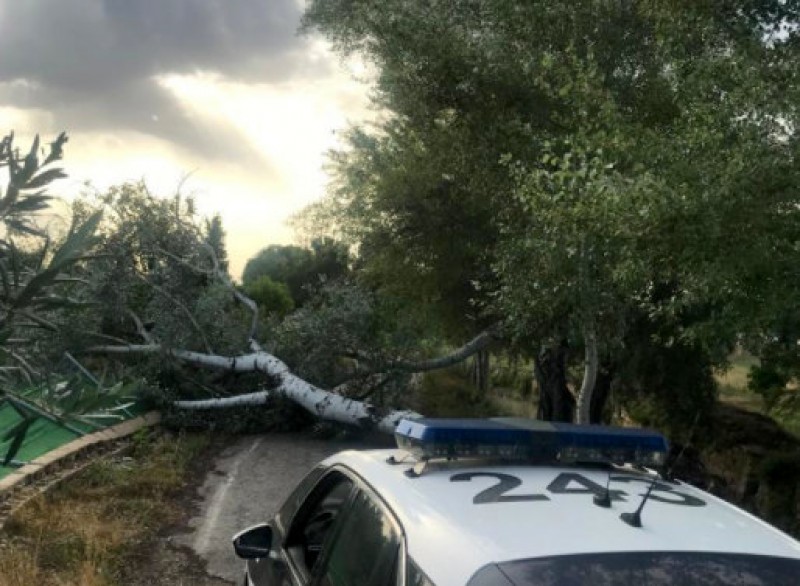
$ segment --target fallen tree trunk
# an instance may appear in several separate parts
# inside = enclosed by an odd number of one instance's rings
[[[165,348],[158,344],[94,346],[86,351],[111,355],[136,355],[161,353],[186,363],[200,367],[241,373],[252,372],[261,372],[279,380],[277,386],[271,390],[224,398],[195,401],[176,401],[174,406],[185,409],[219,409],[239,406],[264,404],[272,397],[283,397],[294,402],[321,419],[362,427],[375,428],[390,434],[402,418],[420,418],[421,414],[408,410],[401,410],[382,413],[370,404],[352,399],[321,389],[293,374],[285,363],[276,357],[262,350],[234,357],[206,354],[185,350]]]

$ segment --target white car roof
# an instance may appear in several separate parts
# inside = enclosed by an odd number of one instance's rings
[[[642,513],[642,528],[635,528],[622,521],[619,515],[636,509],[649,484],[649,478],[634,473],[614,472],[613,477],[637,478],[628,482],[612,481],[611,490],[625,491],[610,509],[594,505],[592,492],[585,492],[588,481],[604,487],[608,479],[607,471],[591,468],[491,465],[472,467],[431,467],[415,479],[404,474],[414,463],[395,465],[386,463],[388,457],[404,458],[405,453],[398,450],[343,451],[326,460],[325,465],[342,465],[356,472],[380,495],[393,511],[404,528],[409,554],[437,586],[464,585],[477,570],[488,564],[526,558],[572,554],[633,551],[689,551],[757,554],[800,559],[800,543],[751,515],[707,493],[683,483],[675,483],[667,493],[663,484],[653,492]],[[498,501],[497,496],[484,492],[502,480],[497,474],[510,475],[522,483],[500,496],[507,498],[538,494],[537,500]],[[487,503],[475,504],[474,500],[479,493]]]

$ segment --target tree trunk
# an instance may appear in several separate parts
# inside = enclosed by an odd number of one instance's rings
[[[597,341],[595,329],[593,323],[587,323],[584,328],[584,341],[585,347],[584,370],[584,375],[581,387],[578,394],[576,414],[576,422],[579,424],[588,424],[590,420],[591,403],[597,377],[598,365],[598,356]]]
[[[400,359],[392,360],[381,360],[360,351],[349,353],[352,358],[363,360],[378,367],[373,372],[383,372],[391,370],[416,373],[447,368],[462,362],[471,356],[485,349],[493,342],[495,335],[494,329],[490,328],[479,334],[466,344],[447,355],[426,360],[412,361]]]
[[[490,387],[490,354],[488,350],[485,349],[478,351],[474,358],[473,369],[473,381],[475,385],[483,394],[487,393]]]
[[[568,387],[566,372],[567,346],[565,341],[557,346],[543,349],[535,359],[535,376],[538,384],[540,397],[538,411],[538,418],[544,420],[568,422],[572,422],[575,412],[575,400]]]
[[[609,424],[610,418],[606,412],[606,406],[611,393],[611,387],[614,376],[614,369],[612,364],[604,363],[599,368],[595,385],[594,391],[591,398],[589,423],[596,424]]]

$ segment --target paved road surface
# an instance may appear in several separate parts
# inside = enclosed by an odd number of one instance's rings
[[[243,564],[233,556],[230,538],[238,530],[268,519],[304,475],[317,463],[329,455],[344,449],[360,449],[381,446],[376,444],[314,439],[306,435],[292,434],[245,436],[226,448],[209,467],[209,472],[200,490],[201,503],[199,513],[189,522],[190,532],[174,538],[175,543],[190,547],[207,565],[207,571],[210,575],[240,584]]]

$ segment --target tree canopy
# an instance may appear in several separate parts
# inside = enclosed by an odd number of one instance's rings
[[[359,54],[376,65],[375,104],[387,114],[376,126],[352,129],[347,146],[331,158],[335,179],[327,199],[308,214],[358,247],[364,267],[382,286],[412,289],[425,301],[446,303],[463,319],[504,321],[513,341],[535,353],[548,348],[597,345],[602,359],[624,363],[626,336],[647,315],[660,344],[697,344],[708,360],[723,355],[740,333],[764,329],[776,313],[797,300],[798,180],[798,31],[800,9],[792,3],[635,2],[630,3],[473,1],[435,2],[314,0],[305,14],[305,28],[321,31],[342,54]]]
[[[330,238],[315,238],[308,248],[292,245],[271,245],[263,249],[247,262],[243,274],[244,286],[249,286],[263,277],[269,277],[273,282],[286,284],[294,304],[299,306],[304,304],[324,280],[334,280],[345,275],[348,270],[348,251],[346,246]]]

